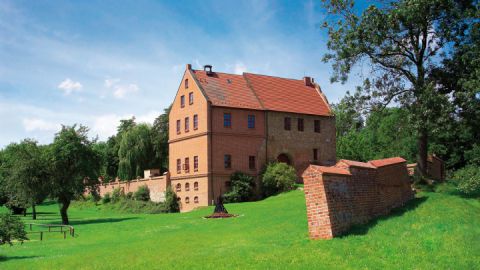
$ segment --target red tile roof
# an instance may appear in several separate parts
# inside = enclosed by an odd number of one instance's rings
[[[389,158],[376,160],[369,161],[369,163],[378,168],[378,167],[382,167],[385,166],[399,163],[406,162],[406,160],[400,157],[391,157],[393,158]]]
[[[220,106],[267,110],[317,115],[330,116],[331,112],[327,101],[324,95],[313,86],[306,86],[303,79],[301,80],[290,79],[247,73],[242,75],[238,75],[215,72],[209,77],[205,71],[197,70],[191,70],[207,96],[214,106]]]
[[[349,160],[343,159],[339,160],[339,161],[336,166],[339,167],[341,167],[341,164],[338,163],[343,163],[347,165],[348,166],[358,167],[365,168],[375,169],[376,167],[369,163],[367,163],[356,161]]]
[[[214,106],[219,106],[254,109],[261,109],[263,108],[251,89],[248,87],[246,82],[242,75],[238,75],[215,72],[212,76],[207,76],[206,71],[192,70],[192,71],[208,98]]]
[[[317,169],[324,174],[336,174],[347,175],[351,175],[350,171],[344,168],[342,168],[334,166],[328,166],[310,165],[313,166]]]

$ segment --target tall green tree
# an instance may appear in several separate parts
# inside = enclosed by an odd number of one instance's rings
[[[7,146],[4,151],[4,161],[2,165],[2,170],[4,170],[4,183],[9,202],[14,205],[26,208],[32,206],[32,217],[36,220],[36,205],[42,202],[48,195],[48,185],[49,176],[44,148],[38,146],[36,141],[30,139],[26,139],[19,143],[13,143]]]
[[[171,105],[163,111],[165,112],[157,117],[154,122],[152,128],[152,141],[155,153],[155,167],[159,167],[162,171],[166,171],[168,167],[168,156],[169,124],[169,113],[171,109]]]
[[[49,184],[50,192],[52,197],[57,199],[60,206],[60,212],[63,224],[69,224],[67,211],[72,200],[83,193],[86,187],[97,183],[97,178],[99,174],[100,160],[99,156],[93,148],[93,141],[89,140],[88,135],[88,127],[74,125],[72,126],[62,126],[61,131],[56,134],[53,142],[49,148],[49,159],[51,180]]]
[[[324,56],[324,62],[332,61],[334,73],[331,80],[345,82],[353,67],[365,59],[370,69],[369,79],[365,80],[363,87],[359,87],[353,97],[366,107],[373,109],[382,108],[393,102],[409,110],[414,120],[413,124],[417,134],[417,159],[419,171],[424,175],[426,174],[429,130],[438,120],[438,116],[448,109],[443,105],[448,104],[448,96],[439,92],[430,76],[433,70],[441,66],[446,52],[452,45],[459,42],[470,27],[469,20],[465,16],[465,9],[471,6],[471,1],[437,0],[414,0],[380,1],[371,5],[360,14],[356,12],[353,0],[323,0],[329,16],[325,26],[328,30],[329,39],[327,45],[330,52]]]

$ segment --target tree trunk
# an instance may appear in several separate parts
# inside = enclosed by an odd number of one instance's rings
[[[417,169],[419,174],[422,178],[427,176],[427,167],[428,145],[428,136],[427,132],[429,132],[424,128],[419,129],[419,134],[417,140],[418,147],[417,164]]]
[[[67,212],[68,208],[70,204],[70,200],[69,199],[65,199],[63,200],[59,200],[60,205],[61,203],[60,212],[62,220],[62,224],[65,225],[69,225],[69,222]]]
[[[32,205],[32,219],[35,220],[37,219],[36,206],[34,202]]]

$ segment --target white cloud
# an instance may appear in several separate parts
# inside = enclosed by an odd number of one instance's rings
[[[80,91],[82,88],[83,87],[81,83],[77,81],[77,82],[74,81],[69,78],[67,78],[59,84],[58,87],[61,90],[66,94],[64,95],[68,95],[75,91]]]
[[[234,67],[234,73],[237,74],[242,74],[247,71],[247,67],[241,62],[237,62]]]
[[[117,78],[112,78],[110,79],[105,79],[104,85],[106,88],[110,88],[114,85],[118,83],[121,80]]]
[[[97,135],[98,135],[100,140],[105,140],[109,137],[117,133],[117,128],[120,123],[120,120],[124,119],[128,119],[132,118],[133,114],[126,114],[122,115],[112,114],[105,114],[107,115],[102,115],[95,118],[93,124],[92,132]],[[155,111],[151,111],[144,114],[135,116],[137,123],[144,123],[153,124],[155,118],[159,116],[161,112]]]
[[[118,99],[122,99],[124,98],[129,94],[135,93],[139,91],[140,89],[137,85],[132,83],[130,84],[119,84],[120,80],[121,79],[115,78],[113,79],[105,79],[104,84],[105,88],[113,90],[113,96]]]
[[[57,131],[61,128],[60,124],[55,123],[43,120],[44,119],[36,118],[24,118],[23,120],[23,124],[24,128],[27,132],[38,131],[53,131],[53,132]]]

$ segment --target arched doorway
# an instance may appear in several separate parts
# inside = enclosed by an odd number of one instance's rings
[[[279,162],[285,163],[289,165],[291,165],[291,162],[289,156],[284,153],[280,153],[282,154],[278,155],[277,160]]]

